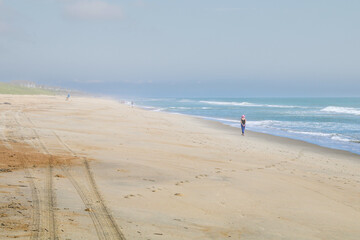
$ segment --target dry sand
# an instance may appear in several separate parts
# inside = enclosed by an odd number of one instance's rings
[[[142,239],[340,239],[360,239],[360,155],[320,147],[299,141],[251,132],[242,137],[239,130],[216,123],[190,117],[143,110],[120,104],[111,100],[88,98],[74,98],[66,102],[65,97],[0,95],[0,239]]]

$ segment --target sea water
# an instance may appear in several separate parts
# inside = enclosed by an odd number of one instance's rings
[[[297,139],[327,147],[349,151],[355,153],[360,154],[360,98],[148,98],[132,100],[135,105],[156,111],[163,111],[183,114],[201,117],[207,119],[218,121],[224,124],[236,127],[240,127],[240,119],[242,115],[246,115],[247,123],[246,127],[248,130]]]

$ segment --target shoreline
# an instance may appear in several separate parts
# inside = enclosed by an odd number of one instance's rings
[[[360,157],[360,153],[358,153],[347,150],[325,146],[315,143],[300,139],[284,136],[273,134],[251,130],[246,130],[246,133],[249,132],[253,135],[255,134],[259,134],[259,137],[263,137],[266,138],[266,136],[270,136],[270,138],[277,139],[286,139],[290,140],[295,141],[294,144],[298,143],[301,144],[307,144],[311,145],[325,149],[328,149],[330,152],[332,149],[334,154],[343,154],[341,153],[347,154],[354,155],[354,157]],[[205,117],[203,116],[186,114],[174,112],[172,112],[153,110],[148,109],[148,107],[144,106],[133,106],[146,111],[156,112],[160,112],[175,115],[179,115],[191,117],[195,119],[199,119],[204,121],[207,122],[214,123],[214,126],[219,127],[224,127],[224,129],[236,129],[240,134],[241,136],[241,128],[229,125],[229,124],[224,123],[219,120],[213,119],[207,119],[210,117]],[[129,105],[126,103],[122,103],[118,100],[114,100],[122,104],[124,104]],[[220,124],[219,126],[217,125]],[[360,148],[360,143],[359,146]]]
[[[245,130],[245,137],[253,137],[263,139],[267,141],[274,141],[280,144],[290,144],[296,146],[306,147],[310,149],[317,150],[321,152],[325,151],[331,154],[341,155],[345,155],[354,159],[355,160],[360,162],[360,154],[359,154],[345,150],[327,147],[323,146],[313,143],[298,139],[287,137],[269,134],[269,133],[258,132],[250,130]],[[205,121],[205,122],[209,121],[208,124],[213,126],[224,130],[224,131],[237,132],[238,135],[241,136],[241,128],[235,127],[215,121],[204,119],[200,119]]]

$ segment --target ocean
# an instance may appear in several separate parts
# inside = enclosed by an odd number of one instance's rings
[[[358,154],[360,154],[360,98],[146,98],[132,100],[136,106],[155,111],[162,111],[195,116],[216,121],[235,127],[240,127],[240,119],[243,114],[246,115],[247,123],[246,129],[257,132],[259,132],[301,140],[322,146],[331,148],[344,150]]]

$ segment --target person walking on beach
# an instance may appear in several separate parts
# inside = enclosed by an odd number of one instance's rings
[[[245,129],[246,121],[245,115],[242,115],[241,119],[241,123],[242,135],[244,136]]]
[[[66,101],[68,101],[70,97],[70,93],[69,92],[66,98]]]

